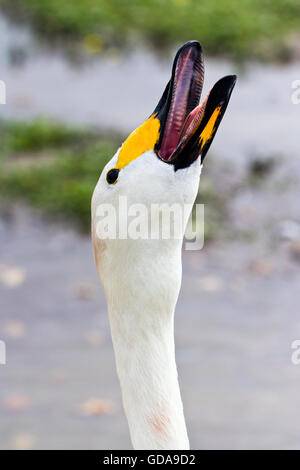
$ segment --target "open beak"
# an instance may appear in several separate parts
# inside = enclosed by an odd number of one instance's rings
[[[211,144],[225,111],[236,81],[236,76],[232,75],[224,77],[216,83],[200,106],[199,102],[203,86],[204,70],[201,46],[198,41],[189,41],[179,49],[174,60],[171,78],[156,108],[149,118],[140,126],[132,132],[121,146],[116,167],[110,171],[107,180],[110,184],[115,183],[120,170],[149,150],[154,150],[159,159],[173,165],[175,170],[188,167],[201,155],[202,162]]]
[[[171,78],[153,114],[160,122],[159,138],[155,146],[155,151],[159,158],[168,163],[174,164],[175,170],[187,167],[201,155],[202,162],[211,144],[227,106],[236,81],[236,75],[225,76],[217,82],[208,94],[203,103],[199,105],[204,79],[204,69],[201,46],[198,41],[189,41],[179,49],[174,60]]]

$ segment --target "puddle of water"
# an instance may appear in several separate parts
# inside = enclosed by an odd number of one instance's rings
[[[5,118],[21,119],[34,117],[41,114],[71,123],[98,126],[127,133],[139,125],[153,110],[170,75],[171,61],[161,61],[147,51],[139,51],[118,57],[100,56],[81,67],[75,67],[59,52],[46,50],[35,42],[29,30],[23,27],[12,26],[0,15],[0,39],[2,46],[0,57],[1,71],[0,79],[6,81],[7,93],[7,104],[1,108],[1,115]],[[252,154],[282,153],[296,158],[299,154],[299,121],[300,105],[293,105],[291,99],[293,80],[300,79],[299,64],[294,63],[287,66],[248,64],[246,74],[240,74],[225,118],[214,142],[213,151],[220,157],[233,160],[237,163],[246,161]],[[204,93],[223,75],[237,72],[237,66],[225,61],[206,59],[206,76]],[[7,57],[21,59],[12,61]]]

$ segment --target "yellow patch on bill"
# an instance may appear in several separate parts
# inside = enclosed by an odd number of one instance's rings
[[[215,128],[215,124],[221,110],[221,106],[218,106],[214,111],[205,127],[204,128],[199,137],[200,150],[202,150],[206,142],[213,137],[213,135]]]
[[[160,121],[153,114],[148,120],[135,130],[133,131],[122,145],[120,150],[116,167],[118,169],[122,169],[132,161],[136,159],[144,153],[149,150],[153,149],[159,137]]]

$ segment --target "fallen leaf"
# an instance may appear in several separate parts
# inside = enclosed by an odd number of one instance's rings
[[[87,283],[81,282],[83,283],[79,283],[75,288],[75,294],[78,298],[83,299],[90,299],[94,297],[95,295],[96,290],[96,286],[94,284],[85,282]]]
[[[200,285],[202,289],[203,290],[209,292],[214,292],[221,289],[223,284],[222,280],[219,278],[215,276],[208,276],[200,279]]]
[[[14,98],[13,102],[15,106],[16,107],[21,109],[25,109],[31,106],[31,101],[30,97],[23,95],[21,97],[21,95]]]
[[[55,382],[62,382],[66,380],[67,376],[66,372],[63,370],[54,370],[51,375],[52,380]]]
[[[25,333],[25,326],[22,322],[18,321],[10,320],[12,321],[7,322],[4,327],[5,333],[10,337],[16,339],[23,337]]]
[[[11,288],[15,288],[22,284],[24,282],[25,278],[25,270],[19,267],[16,267],[4,265],[0,265],[0,281],[7,287]]]
[[[290,246],[290,253],[293,259],[299,262],[300,262],[300,239],[293,241]]]
[[[96,346],[102,343],[103,341],[103,335],[99,332],[95,331],[91,331],[93,332],[89,332],[86,336],[87,343],[93,346]]]
[[[270,274],[274,269],[273,265],[267,260],[262,259],[258,259],[251,262],[248,267],[249,271],[255,274],[262,276],[266,276]]]
[[[17,411],[17,412],[25,410],[30,404],[28,397],[21,395],[13,395],[9,397],[7,397],[4,401],[4,406],[6,410],[13,411]]]
[[[89,399],[80,405],[79,406],[79,410],[82,415],[87,416],[96,416],[104,414],[109,414],[115,411],[116,405],[114,401],[109,399],[91,398],[89,398]]]
[[[14,450],[31,450],[34,446],[36,439],[32,434],[22,433],[24,434],[18,434],[13,437],[11,444],[11,448]]]

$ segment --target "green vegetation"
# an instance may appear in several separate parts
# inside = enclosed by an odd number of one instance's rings
[[[43,118],[32,121],[24,122],[1,122],[1,129],[0,133],[1,139],[1,151],[5,148],[10,152],[23,152],[38,151],[47,148],[52,148],[59,147],[64,145],[77,144],[88,138],[91,139],[95,138],[93,133],[69,127],[60,123],[56,123],[48,119]]]
[[[300,0],[200,0],[79,0],[0,0],[4,12],[11,13],[12,17],[28,22],[44,36],[71,36],[83,41],[88,51],[95,52],[104,47],[123,45],[135,39],[141,38],[155,47],[161,47],[179,43],[191,39],[198,39],[202,42],[206,53],[218,55],[230,55],[238,59],[252,57],[268,59],[288,58],[290,35],[298,33],[300,24]]]
[[[38,120],[28,123],[1,123],[0,170],[0,183],[1,199],[9,201],[22,200],[27,201],[47,214],[71,221],[76,223],[79,228],[89,231],[90,223],[90,201],[93,189],[102,169],[108,160],[115,152],[120,140],[113,137],[104,139],[89,131],[75,130],[63,125],[44,120]]]

